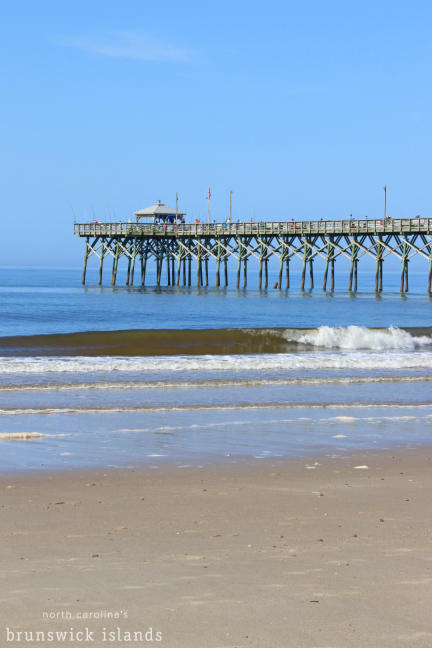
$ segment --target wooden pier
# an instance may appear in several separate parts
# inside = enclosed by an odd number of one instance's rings
[[[335,289],[335,261],[342,256],[349,260],[348,291],[357,292],[359,259],[364,256],[372,257],[375,263],[375,292],[381,292],[383,288],[383,267],[385,258],[390,255],[397,257],[401,264],[400,292],[409,292],[409,261],[417,254],[428,263],[427,284],[425,288],[431,294],[432,272],[432,219],[419,218],[403,219],[385,219],[380,220],[289,221],[283,222],[251,222],[200,224],[147,224],[127,222],[109,223],[75,223],[73,233],[86,240],[82,281],[85,285],[88,258],[95,254],[99,260],[99,285],[102,285],[104,260],[112,256],[111,284],[116,285],[118,265],[123,257],[127,263],[126,285],[145,284],[148,265],[151,261],[156,266],[156,285],[209,286],[209,261],[215,265],[215,286],[229,286],[229,261],[234,261],[236,272],[235,284],[237,288],[247,287],[247,267],[252,260],[259,268],[258,288],[268,289],[268,261],[274,256],[279,262],[279,273],[275,288],[290,288],[290,269],[296,259],[301,265],[301,290],[314,288],[314,261],[322,257],[324,265],[322,284],[323,291]],[[139,264],[139,279],[135,276]]]

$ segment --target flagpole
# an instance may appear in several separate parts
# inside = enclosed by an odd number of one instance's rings
[[[384,221],[386,218],[386,196],[387,188],[385,184],[383,188],[384,192]]]
[[[230,190],[229,195],[230,202],[229,203],[229,218],[230,224],[232,221],[232,196],[233,192],[234,191]]]
[[[178,194],[176,191],[176,217],[175,221],[176,219],[176,225],[178,222]]]
[[[210,225],[210,201],[211,197],[210,186],[208,189],[208,221],[208,225]]]

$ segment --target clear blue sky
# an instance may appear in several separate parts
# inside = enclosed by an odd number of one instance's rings
[[[431,53],[432,5],[429,1],[341,0],[183,2],[135,0],[5,0],[2,4],[1,36],[3,53],[1,60],[1,193],[3,232],[1,265],[81,265],[82,245],[72,237],[72,220],[128,219],[133,211],[159,200],[173,205],[178,190],[181,208],[192,218],[206,217],[208,184],[212,192],[212,216],[221,220],[227,214],[229,189],[233,189],[234,218],[273,220],[357,217],[381,217],[384,182],[388,187],[388,212],[393,216],[432,215],[431,174]],[[11,245],[16,236],[21,237],[21,246]]]

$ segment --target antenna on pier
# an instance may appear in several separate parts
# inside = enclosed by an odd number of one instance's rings
[[[210,185],[208,188],[207,198],[208,202],[208,224],[210,224],[210,202],[211,196]]]
[[[385,184],[383,188],[384,192],[384,221],[386,218],[386,198],[387,188]]]
[[[231,224],[232,220],[232,196],[233,192],[231,189],[229,192],[229,221]]]
[[[178,219],[178,194],[176,191],[176,212],[175,221],[177,225]]]

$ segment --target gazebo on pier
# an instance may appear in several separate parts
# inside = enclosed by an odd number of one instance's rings
[[[164,204],[159,199],[157,203],[133,213],[136,217],[136,222],[138,222],[142,219],[153,219],[154,223],[160,222],[165,223],[173,223],[177,222],[184,223],[185,212],[179,211]]]

